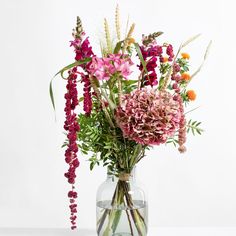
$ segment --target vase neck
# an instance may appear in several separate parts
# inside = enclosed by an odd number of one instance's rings
[[[134,180],[136,176],[135,175],[136,171],[136,167],[134,167],[130,173],[122,172],[117,175],[117,173],[115,176],[115,174],[108,171],[107,172],[107,179],[113,179],[123,181],[132,181]]]

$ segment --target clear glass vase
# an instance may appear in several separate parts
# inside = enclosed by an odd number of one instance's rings
[[[143,190],[137,182],[135,175],[135,167],[131,173],[131,174],[126,173],[122,173],[118,176],[111,174],[107,174],[107,179],[99,187],[97,191],[96,211],[97,215],[97,236],[147,236],[148,212],[148,208],[146,199],[145,194]]]

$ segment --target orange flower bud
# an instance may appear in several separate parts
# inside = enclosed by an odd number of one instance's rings
[[[134,43],[135,43],[135,39],[133,38],[129,38],[128,41],[128,45],[130,45]]]
[[[168,57],[163,57],[163,61],[164,63],[168,62]]]
[[[181,76],[182,80],[189,81],[191,78],[190,74],[189,74],[185,72],[181,74]]]
[[[190,59],[190,55],[187,53],[181,53],[182,58],[185,59],[189,60]]]
[[[196,98],[196,94],[194,90],[188,90],[186,93],[188,98],[190,101],[194,101]]]

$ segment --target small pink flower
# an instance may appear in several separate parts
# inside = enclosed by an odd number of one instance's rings
[[[133,63],[130,58],[126,58],[119,54],[111,54],[107,56],[109,57],[103,58],[93,57],[88,70],[93,75],[99,80],[108,80],[116,73],[120,73],[120,74],[123,78],[127,79],[130,74],[132,73],[130,69],[130,68],[133,64]]]
[[[69,42],[71,43],[70,46],[74,46],[72,47],[76,48],[80,47],[81,43],[81,39],[76,38],[72,41]]]
[[[132,73],[130,69],[130,63],[127,61],[122,61],[120,65],[117,69],[117,71],[119,71],[124,78],[127,79],[130,74]]]

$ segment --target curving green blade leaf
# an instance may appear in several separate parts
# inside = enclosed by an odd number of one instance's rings
[[[64,72],[72,68],[86,63],[91,61],[93,59],[89,58],[85,58],[85,59],[77,61],[71,64],[70,64],[62,69],[58,72],[56,73],[54,77],[55,77],[59,74],[61,74],[61,77],[64,79],[66,79],[63,75]]]
[[[114,54],[116,54],[120,51],[122,44],[124,41],[119,41],[116,45],[114,50]]]
[[[53,92],[52,84],[53,79],[53,77],[50,82],[49,91],[51,102],[54,110],[55,112],[55,104]]]
[[[54,97],[52,83],[53,79],[59,74],[61,74],[61,77],[65,79],[66,79],[63,75],[64,72],[76,66],[78,66],[86,63],[92,60],[90,59],[92,58],[85,58],[85,59],[77,61],[65,67],[55,74],[53,78],[51,79],[49,87],[49,92],[51,101],[54,111],[56,110]]]
[[[141,52],[140,47],[138,43],[134,43],[135,48],[137,53],[139,57],[145,72],[148,74],[148,72],[146,66],[146,62],[145,62]]]

